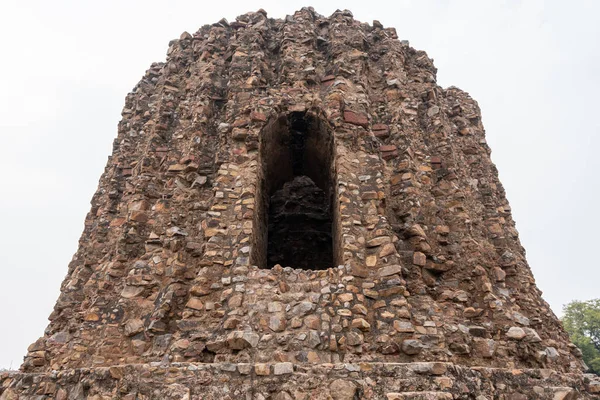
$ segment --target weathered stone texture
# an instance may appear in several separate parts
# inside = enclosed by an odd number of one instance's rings
[[[328,364],[311,365],[273,362],[261,364],[222,364],[172,363],[134,364],[70,370],[45,374],[4,373],[0,376],[8,387],[4,389],[0,399],[45,399],[49,398],[77,400],[84,399],[102,400],[117,399],[125,400],[170,399],[174,400],[266,399],[323,400],[386,399],[421,400],[464,399],[527,399],[545,399],[560,400],[594,398],[594,393],[600,393],[600,384],[592,382],[589,377],[581,374],[560,374],[553,370],[541,369],[508,370],[482,367],[470,368],[443,363],[419,362],[407,364],[388,363]]]
[[[85,228],[44,336],[31,345],[20,374],[2,376],[1,400],[17,398],[17,393],[60,399],[234,398],[245,393],[255,399],[328,398],[331,383],[333,398],[403,399],[488,398],[568,398],[599,387],[583,376],[581,357],[536,287],[486,142],[479,107],[468,94],[454,87],[443,89],[436,84],[436,70],[430,57],[398,39],[394,29],[355,21],[349,11],[337,11],[327,19],[307,7],[284,19],[268,19],[264,10],[243,15],[230,24],[224,20],[171,42],[166,63],[154,63],[126,100],[113,149],[93,200]],[[331,241],[329,266],[308,257],[306,265],[268,265],[269,203],[273,206],[271,234],[285,234],[275,219],[293,218],[292,206],[320,221],[331,218],[331,239],[307,228],[312,236]],[[278,150],[297,123],[306,131],[301,153],[286,157]],[[308,198],[299,186],[284,186],[295,176],[314,185]],[[330,209],[314,206],[331,200]],[[293,205],[285,197],[299,197]]]

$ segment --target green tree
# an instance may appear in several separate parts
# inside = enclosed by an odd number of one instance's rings
[[[600,375],[600,298],[586,301],[573,301],[563,307],[564,315],[562,319],[565,328],[574,344],[577,345],[583,354],[583,359],[593,373]]]

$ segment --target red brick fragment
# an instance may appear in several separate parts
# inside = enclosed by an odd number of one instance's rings
[[[387,125],[383,124],[374,124],[372,128],[374,136],[378,137],[376,138],[384,139],[389,137],[389,128]]]
[[[178,162],[181,164],[188,164],[196,160],[196,157],[193,155],[186,155]]]
[[[236,120],[235,120],[233,124],[233,127],[242,127],[247,126],[250,122],[251,121],[247,118],[241,118]]]
[[[148,219],[148,215],[145,212],[141,211],[132,211],[130,216],[130,220],[133,221],[143,223],[147,222],[149,218]]]
[[[379,147],[382,155],[383,160],[389,160],[394,158],[398,156],[397,146],[393,145],[384,145]]]
[[[344,111],[344,121],[351,124],[366,127],[368,126],[368,118],[366,114],[362,113],[358,113],[351,111]]]
[[[119,217],[121,218],[116,218],[111,221],[109,225],[112,227],[118,227],[122,226],[125,222],[126,221],[125,218]]]
[[[250,115],[251,120],[255,122],[264,122],[267,120],[267,116],[263,113],[255,111],[252,111]]]

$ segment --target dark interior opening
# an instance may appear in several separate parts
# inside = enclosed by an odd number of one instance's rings
[[[335,211],[332,158],[333,154],[333,138],[325,123],[319,118],[304,112],[293,112],[268,123],[261,134],[260,141],[260,160],[258,196],[255,225],[255,237],[252,256],[253,262],[263,268],[271,268],[277,264],[298,268],[316,270],[334,267],[334,240],[336,228],[333,223]]]

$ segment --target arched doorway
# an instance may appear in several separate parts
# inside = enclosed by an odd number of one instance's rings
[[[335,223],[337,212],[335,199],[336,187],[333,154],[333,135],[325,121],[320,117],[308,112],[290,112],[270,121],[261,132],[259,150],[259,185],[257,194],[254,242],[252,258],[253,263],[263,268],[271,268],[277,264],[298,268],[316,270],[333,267],[337,258],[334,244],[337,228]]]

